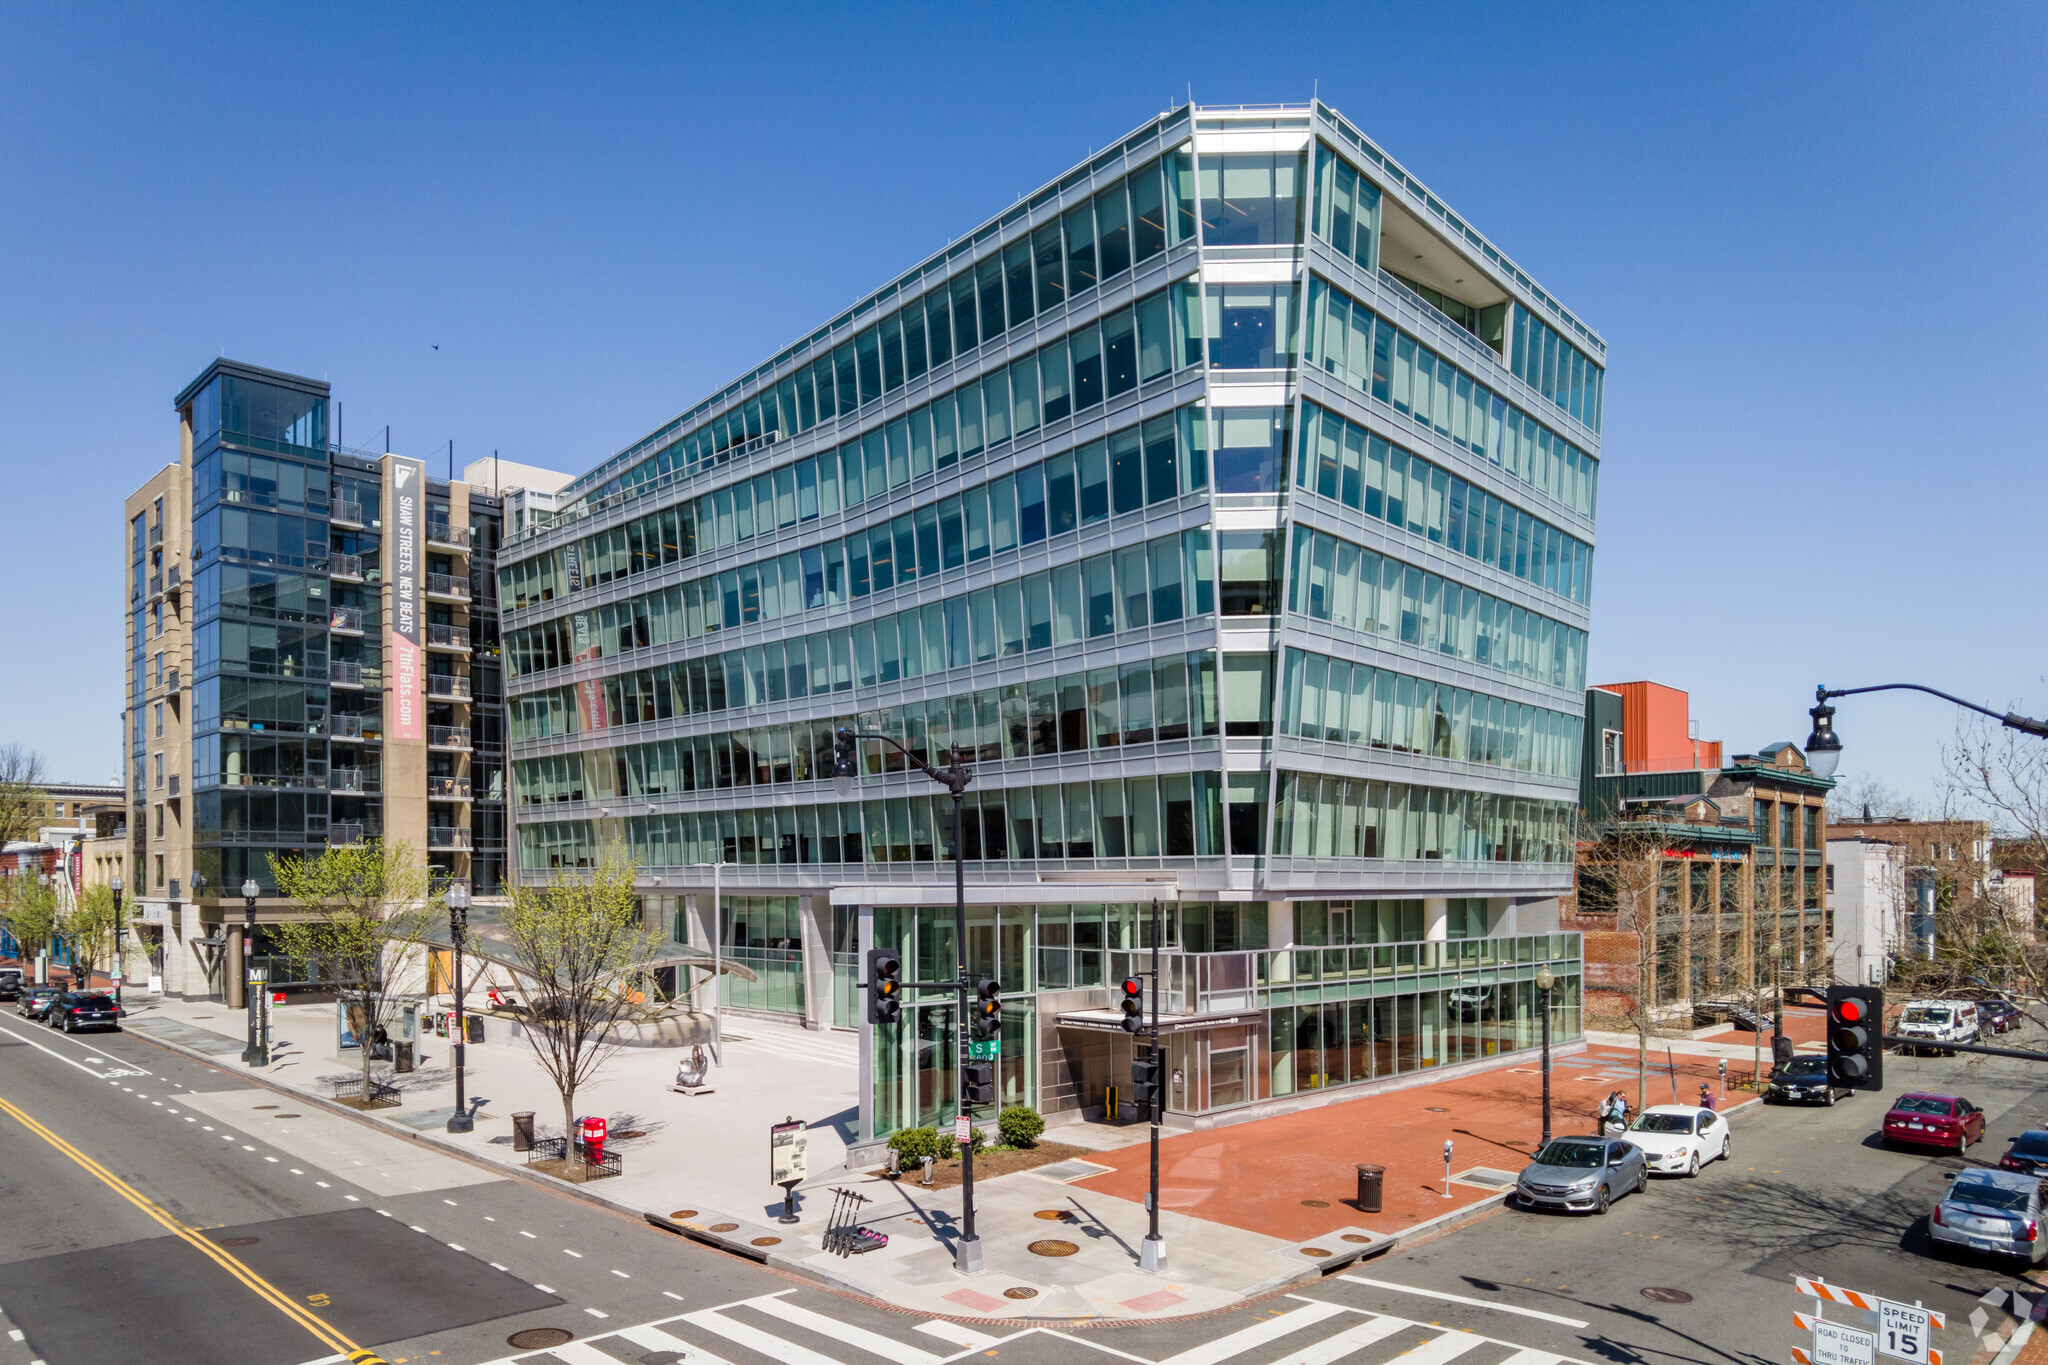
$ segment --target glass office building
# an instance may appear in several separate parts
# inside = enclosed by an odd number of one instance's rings
[[[1482,1065],[1533,1043],[1537,967],[1556,972],[1559,1037],[1577,1037],[1578,937],[1556,932],[1556,896],[1570,887],[1606,347],[1595,333],[1334,111],[1320,104],[1174,110],[1058,178],[562,490],[555,519],[509,538],[500,563],[517,875],[537,879],[626,845],[679,938],[747,952],[752,1006],[826,1027],[852,1023],[858,953],[893,944],[921,980],[951,969],[954,857],[967,861],[970,967],[1005,983],[1004,1097],[1057,1112],[1098,1110],[1127,1067],[1128,1045],[1109,1013],[1109,986],[1150,940],[1154,898],[1170,963],[1171,1109],[1188,1123],[1431,1067]],[[863,1139],[951,1114],[951,997],[863,1042]],[[840,727],[889,735],[923,759],[961,753],[976,769],[958,849],[947,796],[881,741],[862,742],[860,788],[843,800],[827,778]],[[709,915],[713,863],[730,903]]]

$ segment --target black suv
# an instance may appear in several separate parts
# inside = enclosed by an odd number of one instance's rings
[[[67,1034],[87,1029],[120,1029],[117,1005],[111,996],[95,992],[68,992],[58,997],[49,1007],[45,1017],[50,1024]]]

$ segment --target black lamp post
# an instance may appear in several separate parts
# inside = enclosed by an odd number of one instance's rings
[[[464,1090],[466,1033],[463,1003],[463,953],[470,896],[467,884],[459,880],[451,883],[446,894],[454,956],[454,978],[453,983],[456,1035],[454,1047],[455,1083],[455,1111],[447,1120],[446,1131],[450,1133],[468,1133],[473,1131],[473,1119],[467,1107]]]
[[[125,973],[123,926],[121,911],[124,881],[117,873],[111,878],[109,883],[113,898],[115,913],[114,935],[116,942],[115,973],[115,1000],[117,1017],[122,1014],[123,988]]]
[[[1782,925],[1774,911],[1771,941],[1767,950],[1771,960],[1774,1001],[1773,1035],[1773,1049],[1774,1069],[1783,1064],[1788,1046],[1783,1029],[1783,1006],[1781,972],[1784,949],[1782,939]]]
[[[1540,997],[1541,1027],[1542,1125],[1542,1144],[1547,1145],[1552,1139],[1552,1091],[1551,1048],[1552,1034],[1551,1001],[1555,980],[1554,973],[1547,963],[1539,966],[1534,978]]]
[[[253,878],[246,878],[241,888],[245,909],[242,970],[247,1020],[248,1041],[243,1056],[245,1063],[253,1067],[267,1067],[269,1059],[267,1046],[263,1038],[260,1020],[261,990],[254,980],[250,963],[256,930],[256,903],[261,889]]]
[[[967,966],[962,798],[973,777],[962,762],[959,747],[953,746],[953,762],[947,768],[935,768],[886,735],[841,729],[834,749],[833,784],[839,797],[851,798],[858,775],[855,748],[856,738],[879,739],[903,754],[907,762],[950,792],[953,806],[953,859],[955,867],[956,1001],[955,1023],[957,1036],[956,1083],[960,1089],[959,1115],[969,1115],[965,1096],[966,1070],[969,1060],[969,1001],[973,986]],[[961,1144],[963,1210],[961,1235],[955,1247],[955,1269],[963,1273],[979,1273],[983,1267],[982,1249],[976,1232],[973,1187],[973,1147],[971,1141]]]
[[[1816,705],[1808,710],[1813,723],[1806,747],[1808,765],[1819,777],[1832,777],[1839,763],[1842,745],[1833,728],[1834,707],[1827,705],[1831,698],[1888,690],[1913,690],[1935,696],[1998,721],[2005,727],[2040,738],[2048,738],[2048,723],[2009,712],[2001,713],[1927,686],[1900,683],[1851,688],[1831,689],[1823,685],[1816,687]]]

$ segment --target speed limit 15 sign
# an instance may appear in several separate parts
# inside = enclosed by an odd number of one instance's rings
[[[1930,1314],[1926,1308],[1881,1299],[1878,1339],[1878,1349],[1881,1354],[1920,1365],[1929,1365]]]

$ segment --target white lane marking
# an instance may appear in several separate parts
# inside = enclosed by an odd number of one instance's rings
[[[1501,1361],[1497,1365],[1562,1365],[1567,1358],[1557,1354],[1538,1350],[1534,1348],[1523,1348]]]
[[[1216,1365],[1254,1347],[1266,1344],[1290,1333],[1346,1311],[1343,1306],[1321,1301],[1307,1301],[1303,1307],[1263,1321],[1169,1357],[1162,1365]]]
[[[243,1151],[253,1152],[257,1150],[252,1145],[243,1145]]]
[[[533,1239],[537,1239],[535,1234],[522,1230],[521,1229],[519,1235]]]
[[[444,1198],[443,1203],[452,1206],[458,1206],[456,1201]]]
[[[266,1156],[264,1161],[272,1163],[277,1163],[279,1159],[272,1156]]]
[[[485,1221],[489,1221],[496,1222],[495,1218],[491,1216],[485,1216]]]
[[[340,1355],[332,1355],[306,1362],[302,1365],[335,1365],[339,1362],[345,1362],[347,1357]]]
[[[380,1216],[391,1217],[392,1215],[387,1211],[381,1209],[375,1210]]]
[[[463,1252],[467,1249],[462,1246],[451,1242],[446,1244],[449,1248],[459,1252]]]
[[[1397,1334],[1412,1325],[1405,1320],[1389,1317],[1377,1317],[1343,1330],[1273,1364],[1278,1365],[1329,1365],[1387,1337]]]
[[[153,1107],[164,1107],[164,1103],[161,1101],[152,1101]]]
[[[840,1340],[900,1365],[935,1365],[940,1356],[816,1312],[779,1298],[756,1301],[751,1306],[761,1312],[832,1339]]]
[[[427,1231],[423,1227],[416,1225],[409,1225],[410,1229],[416,1232],[424,1233]]]
[[[582,1253],[567,1249],[563,1249],[564,1253],[578,1259],[583,1259]]]
[[[542,1356],[550,1354],[570,1365],[620,1365],[618,1358],[583,1342],[573,1341],[535,1354]],[[587,1309],[584,1311],[596,1314],[596,1310]]]
[[[503,1272],[507,1272],[507,1267],[498,1263],[492,1262],[494,1263],[489,1263],[493,1269]]]
[[[297,1175],[302,1175],[306,1172],[299,1168],[289,1168],[290,1173]]]
[[[191,1122],[196,1122],[195,1118],[191,1116],[186,1116],[184,1121]]]
[[[621,1278],[626,1278],[630,1279],[631,1277],[628,1273],[613,1268],[610,1273]]]
[[[18,1329],[10,1329],[9,1334],[10,1340],[18,1343],[24,1341],[24,1333]]]
[[[708,1309],[685,1315],[684,1320],[722,1336],[783,1365],[842,1365],[827,1356],[725,1316],[720,1311]],[[750,1306],[761,1307],[761,1300],[748,1300]]]
[[[360,1202],[357,1196],[351,1195],[344,1195],[344,1198],[350,1202]]]
[[[329,1182],[315,1180],[316,1186],[323,1188],[331,1188]]]
[[[672,1291],[665,1290],[661,1292],[666,1296],[677,1301],[685,1301],[683,1296]]]
[[[1342,1274],[1340,1279],[1385,1290],[1410,1294],[1432,1299],[1469,1305],[1550,1322],[1576,1329],[1587,1328],[1588,1322],[1559,1315],[1509,1304],[1420,1287],[1408,1286],[1352,1274]]]
[[[19,1041],[28,1043],[39,1050],[89,1075],[97,1077],[100,1073],[95,1072],[88,1066],[51,1048],[32,1038],[25,1037],[4,1026],[0,1026],[0,1032],[15,1038]],[[133,1092],[125,1087],[129,1094]]]
[[[608,1318],[608,1314],[598,1309],[586,1307],[584,1310],[586,1313],[601,1319]]]
[[[914,1329],[935,1337],[961,1348],[971,1350],[983,1350],[997,1346],[1001,1338],[989,1336],[950,1322],[936,1320],[916,1324]]]

